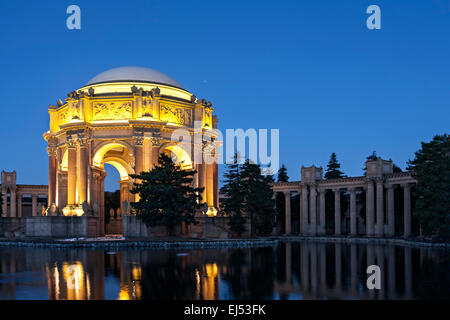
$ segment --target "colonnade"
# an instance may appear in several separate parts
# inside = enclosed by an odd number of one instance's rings
[[[49,201],[49,206],[54,203],[61,209],[65,215],[83,214],[84,210],[82,206],[84,202],[91,206],[95,216],[97,211],[103,212],[104,206],[104,182],[106,174],[102,166],[103,158],[95,160],[96,154],[104,141],[98,141],[87,138],[88,133],[81,130],[69,132],[64,146],[58,149],[55,143],[50,139],[48,149],[49,161],[49,183],[48,187]],[[110,144],[115,146],[120,145],[127,150],[126,155],[111,155],[126,163],[131,163],[128,167],[124,166],[126,173],[126,178],[120,181],[121,201],[133,202],[138,200],[138,195],[134,195],[129,192],[133,186],[132,179],[128,178],[129,173],[137,173],[150,170],[157,164],[160,153],[175,146],[171,141],[163,143],[161,136],[145,136],[143,131],[135,130],[130,143],[117,140]],[[194,186],[204,188],[202,199],[207,205],[209,210],[216,212],[219,204],[218,169],[216,161],[195,164],[191,159],[188,168],[196,169],[198,173],[194,177]],[[202,153],[214,158],[214,149],[200,148]],[[64,167],[63,159],[65,152],[67,157],[67,167]],[[103,157],[107,159],[110,155],[107,150]],[[190,153],[187,158],[194,158]],[[52,212],[52,215],[57,215],[57,212]]]
[[[407,237],[411,236],[411,187],[415,184],[412,182],[399,184],[379,179],[365,179],[364,184],[348,185],[337,186],[336,180],[333,187],[329,187],[326,180],[311,184],[296,183],[274,186],[274,192],[283,192],[285,201],[285,234],[292,234],[291,195],[293,191],[299,194],[299,208],[300,234],[307,235],[325,235],[326,231],[325,192],[331,190],[334,196],[334,235],[343,235],[341,204],[341,193],[349,192],[350,204],[349,212],[350,218],[350,227],[349,234],[354,236],[361,234],[380,237],[387,236],[391,237],[395,235],[395,197],[394,188],[398,186],[403,189],[403,235]],[[365,230],[358,230],[357,194],[364,191],[366,195],[365,205],[366,209]]]
[[[47,186],[43,185],[21,185],[16,184],[16,171],[8,172],[2,171],[1,192],[2,200],[1,217],[18,218],[22,218],[24,215],[23,208],[25,204],[23,202],[23,197],[27,196],[31,197],[31,207],[32,205],[31,215],[34,216],[42,215],[38,208],[39,196],[43,199],[47,196]],[[9,199],[7,198],[9,193]]]

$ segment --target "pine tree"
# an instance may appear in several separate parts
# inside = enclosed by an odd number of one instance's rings
[[[244,216],[243,207],[244,200],[243,185],[241,177],[242,166],[239,162],[239,155],[235,154],[232,163],[226,165],[227,167],[224,176],[224,184],[221,189],[221,193],[225,196],[222,202],[223,213],[224,211],[229,217],[229,223],[230,229],[234,234],[240,235],[247,231],[245,225],[247,220]]]
[[[339,170],[340,166],[340,164],[337,159],[336,154],[333,152],[330,157],[325,174],[325,179],[335,179],[344,177],[344,176],[343,172]]]
[[[289,178],[289,176],[287,174],[287,169],[284,164],[283,164],[279,170],[278,169],[277,182],[288,182]]]
[[[428,235],[440,234],[443,238],[450,239],[450,136],[446,134],[435,136],[432,141],[428,143],[422,142],[422,148],[416,152],[414,160],[408,163],[408,171],[412,171],[417,181],[415,189],[416,201],[415,203],[414,214],[418,219],[422,227],[423,234]]]
[[[201,193],[204,188],[192,188],[193,177],[196,171],[190,170],[183,170],[179,165],[175,164],[169,156],[165,154],[161,154],[158,160],[158,164],[152,170],[129,176],[135,179],[139,179],[139,182],[135,182],[134,187],[131,191],[131,193],[140,195],[140,201],[131,204],[137,215],[141,217],[143,221],[148,227],[161,226],[166,226],[170,234],[173,234],[175,227],[183,222],[187,224],[194,223],[198,223],[194,217],[196,210],[200,208]]]
[[[251,233],[254,234],[266,235],[271,233],[275,224],[276,209],[275,208],[275,201],[273,198],[273,191],[270,184],[273,179],[262,175],[260,165],[254,164],[247,160],[243,166],[242,173],[243,189],[246,196],[245,199],[245,210],[251,218]]]

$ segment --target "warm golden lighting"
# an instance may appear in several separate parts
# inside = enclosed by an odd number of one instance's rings
[[[82,207],[80,206],[67,206],[62,209],[64,217],[65,216],[82,216],[84,213],[84,211]]]
[[[209,207],[207,213],[206,211],[206,215],[210,217],[214,217],[217,216],[217,209],[213,207]]]
[[[217,298],[218,286],[218,267],[216,263],[212,263],[214,264],[206,264],[205,267],[206,276],[202,278],[202,298],[208,300],[212,300]]]

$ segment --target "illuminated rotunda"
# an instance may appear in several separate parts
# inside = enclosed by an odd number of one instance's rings
[[[120,197],[121,203],[135,202],[137,196],[130,193],[133,183],[129,175],[150,170],[156,163],[160,153],[169,153],[185,168],[191,168],[199,171],[194,177],[194,185],[205,188],[202,197],[208,208],[207,215],[215,215],[218,207],[218,175],[217,162],[203,161],[206,154],[211,158],[215,158],[217,118],[212,115],[213,109],[210,102],[203,99],[199,100],[171,77],[155,70],[139,67],[122,67],[106,71],[96,76],[78,90],[71,92],[65,102],[59,100],[57,106],[49,106],[50,128],[43,136],[48,143],[49,167],[48,200],[47,216],[87,216],[94,217],[96,234],[103,234],[104,217],[104,180],[106,175],[104,164],[112,164],[120,173]],[[172,136],[175,129],[185,129],[192,137],[191,141],[182,139],[175,141]],[[194,134],[202,137],[200,141],[195,139]],[[129,210],[123,214],[131,214]]]

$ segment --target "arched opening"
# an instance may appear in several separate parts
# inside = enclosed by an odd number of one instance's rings
[[[184,170],[192,169],[193,167],[192,161],[190,156],[188,152],[181,146],[175,145],[169,145],[164,148],[162,152],[166,154],[171,157],[173,162],[180,165]]]
[[[122,234],[122,216],[128,213],[123,211],[125,207],[129,212],[129,203],[134,201],[135,197],[130,191],[133,184],[130,174],[134,174],[133,164],[134,162],[134,156],[131,148],[124,144],[113,142],[101,146],[96,151],[93,158],[94,175],[98,178],[94,179],[94,183],[92,193],[92,203],[97,203],[100,211],[101,222],[104,229],[105,234]]]

